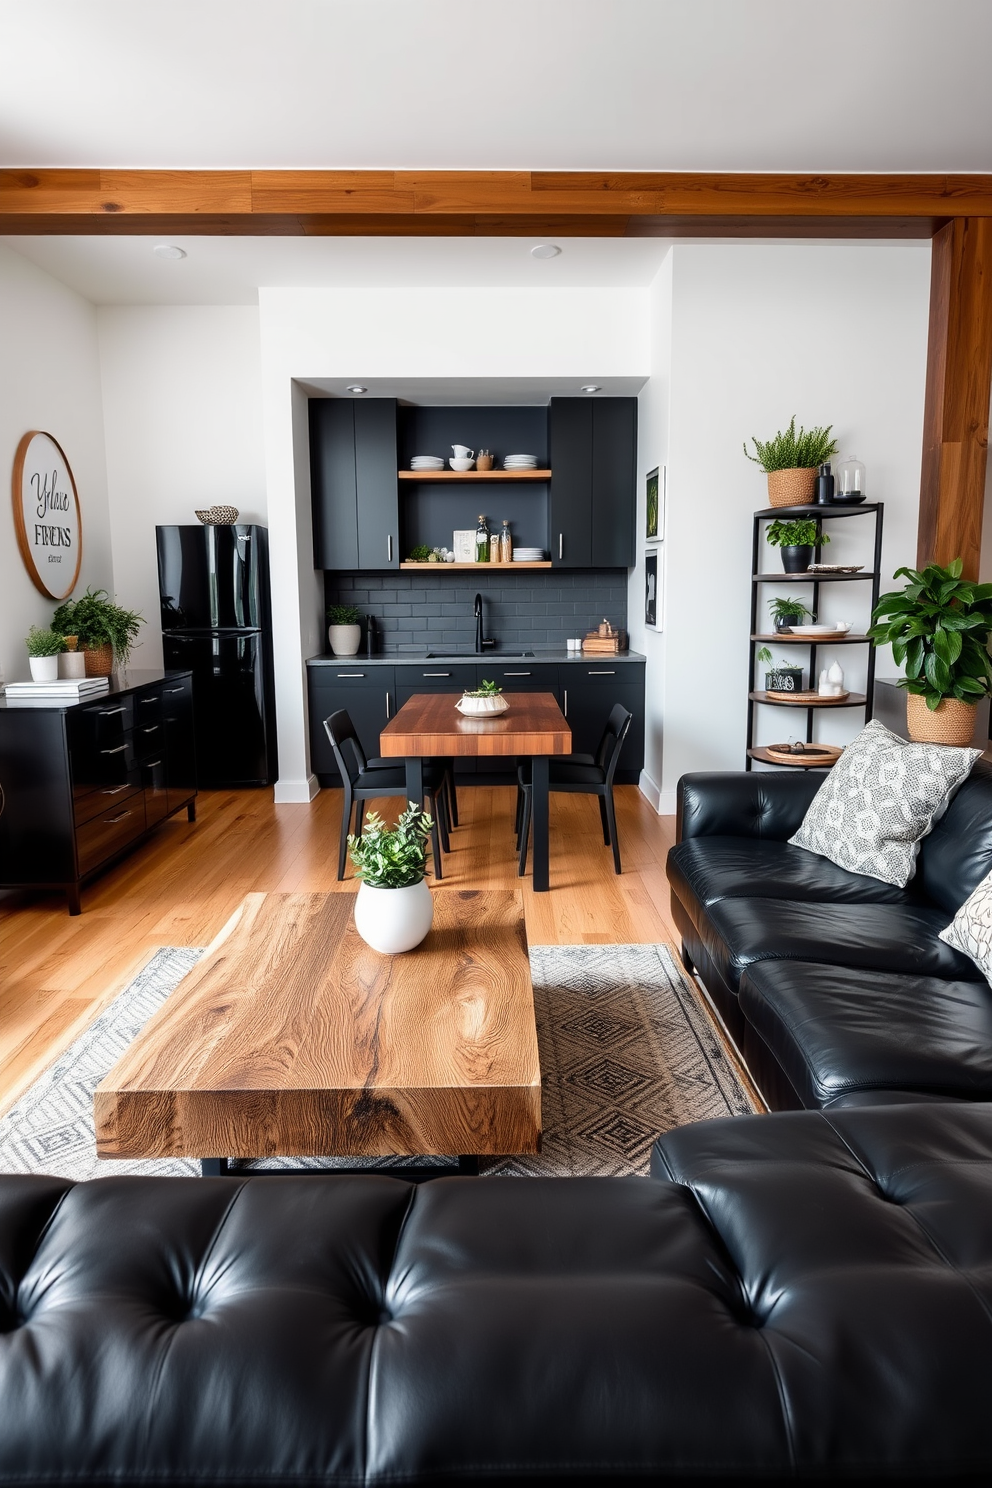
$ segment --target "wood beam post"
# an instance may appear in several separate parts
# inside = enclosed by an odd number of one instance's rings
[[[960,555],[965,578],[978,578],[984,503],[992,368],[992,218],[957,218],[947,223],[933,238],[930,306],[917,567],[934,562],[944,565]]]

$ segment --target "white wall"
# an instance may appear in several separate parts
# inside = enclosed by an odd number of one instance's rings
[[[663,302],[652,295],[654,357],[664,364],[671,334],[664,692],[649,688],[650,771],[657,769],[657,734],[663,728],[660,810],[674,811],[676,781],[688,770],[739,769],[744,763],[752,511],[767,504],[765,477],[742,457],[742,442],[753,434],[766,439],[796,414],[801,424],[832,423],[843,453],[856,453],[866,464],[869,496],[886,502],[883,588],[897,565],[915,562],[929,291],[929,245],[726,245],[676,245],[671,252],[671,325]],[[868,619],[859,583],[822,591],[822,617]],[[662,419],[649,409],[642,426],[640,465],[646,470],[663,458]],[[854,535],[871,527],[864,517],[831,528],[843,534],[824,558],[844,562]],[[781,709],[764,709],[765,743],[795,732],[799,725]],[[818,738],[852,737],[856,715],[820,715]],[[864,654],[851,647],[836,650],[856,687]],[[633,598],[643,591],[641,566],[631,582]],[[794,592],[786,580],[768,594]],[[780,567],[779,555],[769,553],[765,566]]]
[[[114,567],[120,603],[139,610],[148,622],[134,655],[134,666],[160,666],[162,657],[154,526],[195,522],[194,510],[219,503],[237,506],[242,521],[267,522],[263,442],[258,311],[255,306],[104,306],[98,313]]]
[[[322,620],[320,586],[314,582],[308,473],[302,471],[306,451],[305,398],[291,393],[294,380],[330,379],[353,380],[465,377],[575,378],[577,382],[616,376],[646,376],[649,370],[647,290],[549,290],[491,289],[350,291],[261,289],[260,294],[263,387],[272,579],[275,596],[274,633],[280,772],[276,801],[307,801],[317,791],[308,761],[304,661],[321,648]]]
[[[28,677],[28,661],[23,639],[31,624],[47,625],[55,606],[33,586],[22,562],[15,538],[9,482],[16,448],[23,433],[36,428],[51,433],[63,447],[73,472],[79,497],[83,524],[82,566],[76,594],[90,586],[113,589],[95,309],[91,304],[7,247],[0,246],[0,460],[5,489],[0,500],[0,664],[7,681]]]

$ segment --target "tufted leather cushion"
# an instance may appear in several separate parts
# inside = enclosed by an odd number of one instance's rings
[[[926,976],[891,974],[800,962],[765,961],[752,965],[740,980],[740,1009],[774,1053],[805,1105],[818,1108],[842,1095],[868,1089],[889,1090],[911,1089],[938,1095],[992,1101],[992,989],[983,981],[948,981]]]
[[[667,874],[676,893],[691,913],[693,901],[704,907],[725,898],[764,898],[846,903],[915,903],[914,893],[869,877],[850,873],[826,859],[783,841],[762,839],[757,841],[732,837],[710,836],[686,840],[670,850]]]
[[[980,759],[952,799],[947,811],[921,845],[917,866],[916,879],[921,892],[952,915],[992,869],[992,765]]]
[[[786,840],[798,829],[813,798],[825,778],[825,772],[811,770],[783,772],[703,772],[681,776],[677,793],[677,838],[679,842],[697,836],[718,835]]]
[[[920,904],[841,904],[762,899],[725,899],[709,906],[700,934],[708,954],[729,986],[736,992],[742,971],[754,962],[768,959],[810,962],[904,972],[947,978],[974,979],[974,967],[970,959],[941,941],[938,934],[947,921],[943,911]]]

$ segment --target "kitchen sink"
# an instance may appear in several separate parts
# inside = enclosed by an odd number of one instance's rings
[[[450,649],[442,652],[427,651],[424,658],[430,660],[440,659],[463,658],[474,659],[480,662],[532,657],[536,654],[532,651],[510,652],[499,652],[487,651],[483,653],[465,650]]]

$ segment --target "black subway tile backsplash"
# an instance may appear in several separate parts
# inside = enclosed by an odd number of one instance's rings
[[[570,636],[580,636],[597,625],[604,616],[623,628],[627,623],[627,570],[531,570],[520,572],[481,565],[478,573],[459,571],[441,578],[433,573],[364,572],[352,576],[338,572],[325,574],[325,603],[354,604],[362,613],[376,616],[384,652],[413,648],[471,647],[475,637],[474,596],[480,591],[483,596],[486,635],[495,637],[503,650],[536,646],[560,646]]]

